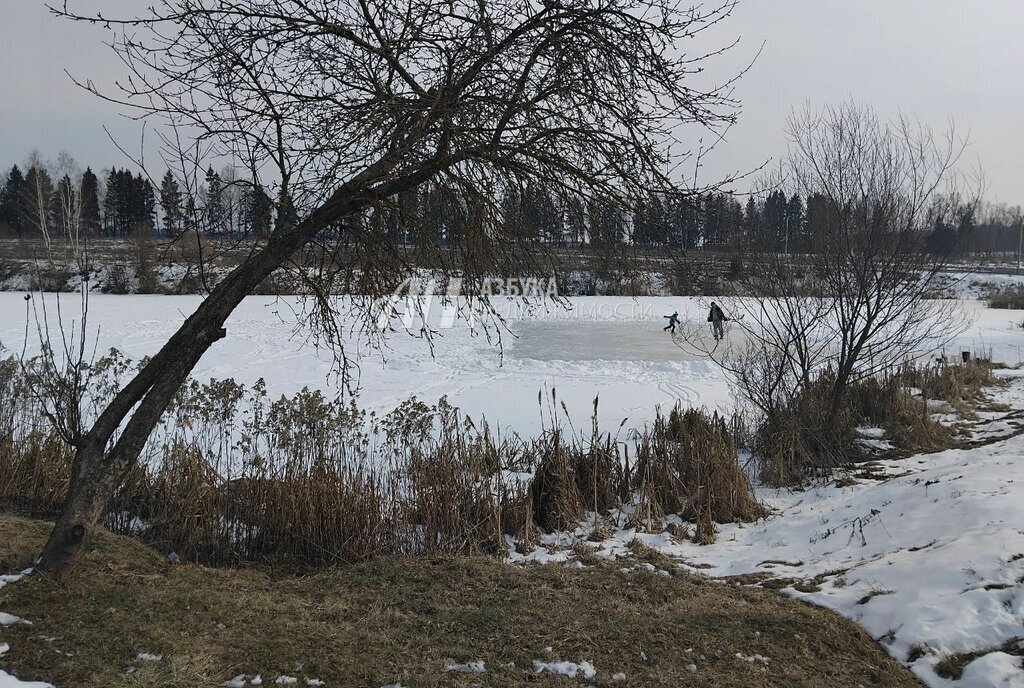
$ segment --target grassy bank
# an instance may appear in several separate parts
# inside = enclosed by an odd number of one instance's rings
[[[31,576],[1,590],[0,609],[32,622],[0,628],[0,638],[11,645],[0,666],[24,678],[45,679],[63,687],[219,686],[238,674],[261,675],[266,686],[282,675],[322,680],[326,686],[381,686],[397,683],[414,688],[438,686],[596,685],[641,686],[918,686],[915,680],[850,621],[762,589],[739,587],[674,571],[667,575],[643,571],[624,575],[610,564],[579,570],[558,566],[521,568],[485,558],[413,559],[382,558],[371,563],[325,570],[309,576],[278,576],[261,569],[209,569],[189,564],[173,564],[135,540],[102,532],[73,579],[64,584]],[[0,566],[9,571],[28,563],[38,551],[49,528],[48,523],[0,515]],[[597,677],[570,679],[534,671],[534,660],[592,661]],[[445,663],[485,662],[484,674],[444,672]],[[139,652],[162,656],[158,661],[135,661]]]

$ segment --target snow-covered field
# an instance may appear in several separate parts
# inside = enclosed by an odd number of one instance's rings
[[[760,495],[776,512],[758,525],[723,527],[716,544],[704,547],[675,540],[667,533],[642,534],[621,529],[598,550],[609,557],[623,552],[634,537],[678,559],[681,565],[700,563],[705,574],[729,575],[770,572],[776,576],[819,580],[817,592],[787,591],[857,620],[876,638],[931,686],[1024,686],[1021,658],[998,650],[1005,642],[1024,635],[1024,439],[1018,436],[975,449],[950,451],[886,465],[893,479],[795,492],[760,489]],[[707,301],[696,298],[572,298],[572,310],[553,308],[524,312],[515,301],[496,300],[496,306],[509,320],[502,347],[461,325],[438,331],[433,356],[422,338],[396,331],[381,351],[369,349],[354,338],[348,349],[360,365],[358,404],[366,409],[389,410],[412,395],[430,403],[443,396],[468,414],[522,434],[537,432],[549,410],[552,389],[577,425],[588,425],[595,395],[599,398],[599,418],[606,429],[638,427],[652,420],[657,405],[677,402],[715,408],[732,406],[727,378],[710,362],[678,348],[663,330],[664,316],[678,309],[686,322],[703,324]],[[227,322],[228,337],[214,345],[197,368],[197,377],[233,378],[247,384],[264,377],[272,394],[288,394],[308,385],[338,394],[330,352],[319,350],[295,328],[293,300],[251,296]],[[91,296],[89,317],[98,352],[115,346],[134,359],[154,353],[199,301],[199,296]],[[962,348],[1014,366],[1024,360],[1024,311],[992,311],[976,301],[965,301],[963,311],[970,325],[946,353],[955,357]],[[19,293],[0,294],[0,343],[18,353],[26,341],[27,303]],[[939,677],[934,669],[942,654],[983,651],[956,683]],[[571,557],[571,540],[589,534],[584,531],[555,537],[527,558],[558,561]],[[1024,379],[1006,391],[1008,404],[1024,409]],[[66,295],[61,299],[65,319],[77,317],[77,299]],[[26,348],[30,354],[39,348],[32,319]],[[47,313],[56,316],[51,295]],[[991,426],[1007,432],[1009,424]]]

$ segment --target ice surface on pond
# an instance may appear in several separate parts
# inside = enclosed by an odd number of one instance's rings
[[[642,321],[574,321],[570,322],[526,321],[513,328],[519,337],[511,344],[510,352],[513,357],[546,361],[629,361],[656,362],[706,361],[706,355],[680,342],[650,323]],[[710,350],[715,346],[710,334],[699,328],[702,345]],[[734,341],[739,339],[739,329],[730,327],[729,338]]]

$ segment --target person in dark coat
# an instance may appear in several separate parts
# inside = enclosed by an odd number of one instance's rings
[[[720,307],[715,302],[711,302],[710,307],[710,311],[707,320],[712,323],[713,336],[717,342],[724,338],[724,324],[728,319]]]
[[[671,330],[671,334],[675,334],[676,328],[679,324],[679,315],[677,311],[672,314],[671,316],[662,316],[668,319],[669,321],[668,325],[662,331],[667,331]]]

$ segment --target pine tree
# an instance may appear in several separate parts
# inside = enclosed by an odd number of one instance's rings
[[[799,195],[794,193],[788,201],[787,210],[787,224],[788,248],[790,251],[795,250],[802,251],[806,248],[805,235],[805,213],[803,200]]]
[[[806,203],[803,237],[803,250],[813,252],[818,239],[828,231],[835,215],[830,203],[824,195],[815,193],[808,196]]]
[[[211,234],[218,234],[223,232],[225,227],[225,212],[222,181],[220,176],[210,165],[206,174],[206,201],[205,212],[207,225]]]
[[[98,234],[101,228],[99,197],[99,179],[88,166],[82,175],[80,186],[80,206],[79,210],[81,231],[84,235],[92,236]]]
[[[24,193],[25,178],[18,166],[14,165],[9,172],[6,180],[0,192],[0,224],[4,224],[16,233],[20,234],[23,230],[22,221],[22,215],[20,211],[21,203]]]
[[[282,190],[279,196],[276,227],[279,230],[287,230],[297,225],[299,221],[298,214],[291,196],[287,190]]]
[[[743,215],[743,225],[745,237],[745,244],[749,246],[755,246],[757,243],[759,229],[761,222],[760,213],[756,202],[753,196],[749,196],[746,203]]]
[[[155,232],[157,211],[157,201],[153,186],[146,178],[139,174],[132,181],[132,199],[133,203],[132,224],[132,229],[135,234],[145,236],[150,236]]]
[[[138,208],[138,204],[135,198],[134,179],[128,170],[112,169],[108,176],[103,206],[105,227],[107,236],[127,236],[131,230]]]
[[[589,225],[589,240],[593,246],[601,248],[610,247],[623,241],[625,233],[625,224],[622,213],[619,209],[609,204],[591,200],[588,207]]]
[[[179,185],[169,169],[162,179],[160,190],[160,205],[164,215],[164,225],[166,233],[174,238],[184,230],[183,221],[182,198]]]
[[[774,191],[768,195],[765,200],[762,214],[758,245],[761,249],[768,251],[782,251],[785,245],[787,229],[787,214],[788,202],[785,195],[782,191]]]
[[[663,246],[668,244],[669,236],[669,228],[663,200],[657,195],[653,194],[634,212],[634,220],[633,241],[637,244],[647,246]]]
[[[243,202],[243,232],[250,233],[259,238],[268,237],[272,229],[273,213],[273,202],[263,187],[258,182],[246,188]]]

